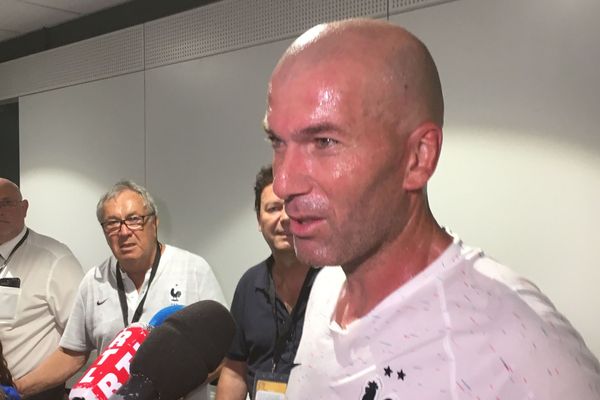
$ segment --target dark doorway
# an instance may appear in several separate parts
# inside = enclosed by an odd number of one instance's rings
[[[19,185],[19,171],[20,164],[19,153],[19,113],[18,102],[11,102],[13,103],[0,104],[0,177],[6,178]]]

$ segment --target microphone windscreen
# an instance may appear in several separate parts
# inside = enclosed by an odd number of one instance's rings
[[[171,315],[159,326],[152,330],[140,347],[131,362],[130,371],[132,375],[137,374],[147,377],[153,384],[161,400],[175,400],[186,395],[205,381],[209,373],[216,369],[229,349],[235,330],[235,323],[229,311],[220,303],[210,300],[204,300],[190,305]]]

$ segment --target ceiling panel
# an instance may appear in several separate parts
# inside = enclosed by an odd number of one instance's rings
[[[78,17],[79,14],[67,11],[34,5],[25,2],[14,0],[2,0],[0,3],[0,29],[23,33],[46,26],[47,27],[53,26],[70,19]]]
[[[72,11],[81,14],[89,14],[104,9],[109,8],[126,2],[130,0],[27,0],[27,3],[53,8]]]
[[[0,29],[0,41],[2,41],[8,39],[17,35],[17,32],[5,30]]]
[[[52,27],[76,18],[130,1],[132,0],[0,0],[0,41],[12,38],[47,27]]]

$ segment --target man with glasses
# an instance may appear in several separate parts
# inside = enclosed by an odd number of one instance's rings
[[[9,180],[0,177],[0,340],[4,347],[4,354],[13,377],[17,379],[28,373],[54,351],[65,328],[83,272],[80,264],[68,247],[54,239],[37,233],[24,224],[29,204],[27,200],[23,199],[19,187]],[[35,400],[47,400],[62,399],[64,395],[64,380],[57,380],[44,391],[35,396]]]
[[[19,390],[26,395],[43,389],[54,382],[69,378],[84,365],[91,350],[103,351],[119,331],[133,322],[148,322],[156,312],[169,305],[187,305],[197,301],[209,299],[225,303],[221,288],[208,263],[200,256],[158,241],[157,234],[159,220],[155,203],[146,189],[130,181],[120,181],[100,199],[97,208],[97,217],[113,255],[97,267],[89,271],[83,279],[70,319],[58,349],[36,370],[17,383]],[[208,394],[205,386],[193,394],[193,399],[208,399]]]

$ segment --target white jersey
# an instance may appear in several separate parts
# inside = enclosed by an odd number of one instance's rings
[[[467,248],[456,241],[428,268],[387,297],[365,316],[343,329],[331,318],[346,276],[340,268],[328,267],[318,275],[313,287],[306,313],[303,334],[289,382],[287,399],[401,400],[476,399],[482,400],[569,399],[585,400],[600,399],[600,366],[577,332],[536,287],[478,251]]]

